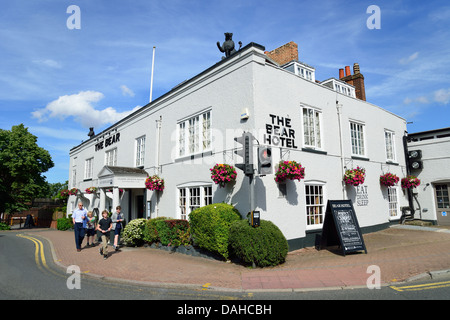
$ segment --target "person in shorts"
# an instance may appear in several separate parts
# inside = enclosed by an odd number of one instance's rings
[[[100,254],[104,256],[102,257],[107,260],[108,252],[108,246],[110,231],[112,227],[112,223],[111,219],[108,215],[108,211],[104,210],[102,213],[102,219],[100,219],[97,225],[97,229],[100,233],[101,234],[102,246],[100,249]]]
[[[94,241],[96,226],[96,219],[93,215],[92,211],[87,212],[86,225],[87,226],[86,231],[87,243],[86,247],[94,246]]]
[[[114,231],[114,248],[117,252],[118,248],[118,243],[120,234],[123,226],[122,225],[123,220],[124,222],[124,217],[122,213],[121,212],[121,208],[122,207],[118,206],[116,208],[116,212],[112,214],[111,221],[112,219],[112,228]]]

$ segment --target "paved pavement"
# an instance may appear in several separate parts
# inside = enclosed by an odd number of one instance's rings
[[[380,267],[381,285],[386,285],[446,273],[450,270],[450,229],[443,228],[396,225],[378,232],[363,235],[368,253],[363,252],[343,255],[337,250],[329,249],[319,250],[307,248],[290,252],[285,263],[276,267],[254,269],[232,263],[144,247],[132,248],[124,247],[118,252],[113,252],[111,247],[109,258],[105,261],[99,253],[99,246],[86,248],[76,252],[73,232],[48,229],[20,230],[47,239],[51,243],[53,256],[56,263],[63,268],[72,265],[78,265],[83,273],[91,276],[163,287],[205,288],[216,290],[229,290],[255,292],[260,291],[294,291],[342,288],[365,287],[368,279],[374,273],[368,267],[374,265]]]

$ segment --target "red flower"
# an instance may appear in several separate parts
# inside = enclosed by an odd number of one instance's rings
[[[297,161],[280,161],[277,171],[275,173],[275,181],[279,183],[284,181],[288,179],[293,180],[297,180],[299,181],[305,177],[305,168],[300,165],[302,164],[295,162]]]

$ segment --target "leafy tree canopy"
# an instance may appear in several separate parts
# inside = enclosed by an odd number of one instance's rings
[[[0,212],[8,212],[12,213],[26,209],[31,202],[33,198],[41,197],[49,192],[49,186],[43,173],[48,171],[54,164],[48,151],[42,148],[37,145],[37,137],[30,133],[24,125],[20,124],[21,125],[13,126],[11,130],[6,130],[0,129]]]

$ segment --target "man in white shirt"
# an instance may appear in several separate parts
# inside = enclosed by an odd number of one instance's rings
[[[72,218],[74,227],[75,237],[76,247],[78,252],[82,251],[81,250],[81,244],[84,238],[85,234],[86,222],[87,210],[83,208],[83,205],[81,201],[78,204],[78,208],[73,211]]]

